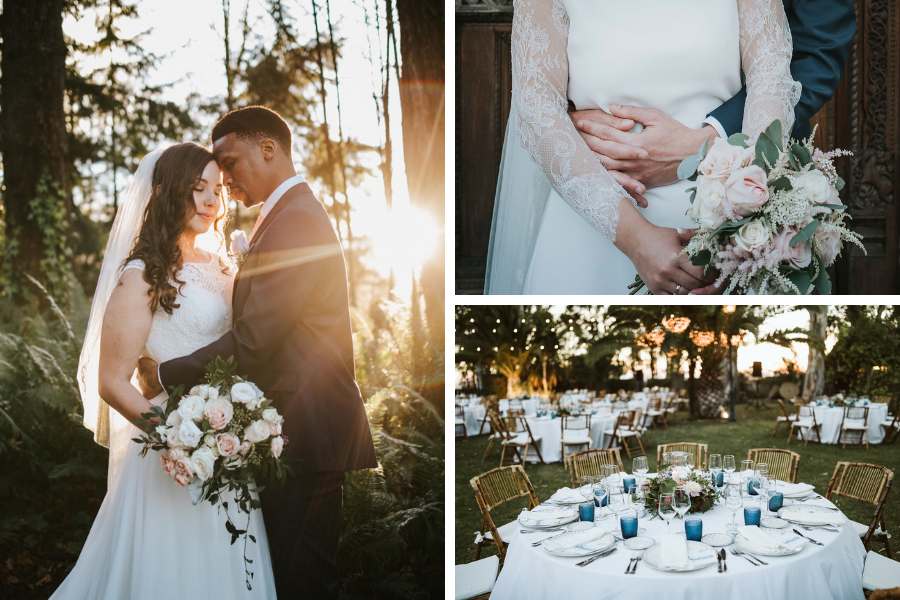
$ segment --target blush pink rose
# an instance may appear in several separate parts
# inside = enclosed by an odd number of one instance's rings
[[[189,477],[180,473],[176,473],[174,479],[177,484],[181,486],[186,486],[190,483],[191,477]]]
[[[233,456],[240,450],[240,441],[238,437],[230,433],[221,433],[216,436],[216,443],[220,454],[224,456]]]
[[[182,449],[178,448],[173,448],[168,451],[168,458],[174,463],[180,459],[185,457],[185,453]]]
[[[826,267],[830,266],[840,252],[841,246],[840,234],[834,231],[824,232],[818,229],[814,236],[816,240],[818,248],[822,253],[822,261]]]
[[[279,458],[282,453],[284,442],[282,437],[278,436],[271,440],[271,453],[274,458]]]
[[[724,183],[731,174],[742,167],[747,161],[747,149],[729,144],[726,139],[717,138],[698,168],[699,173],[707,177]]]
[[[242,457],[246,457],[249,452],[250,452],[252,448],[252,442],[245,440],[241,444],[240,449],[240,453]]]
[[[208,419],[211,427],[217,431],[222,431],[233,418],[233,407],[230,402],[222,398],[216,398],[207,402],[204,408],[204,413]]]
[[[282,427],[281,423],[269,423],[270,436],[276,436],[281,435],[282,431]]]
[[[163,470],[169,475],[172,476],[175,470],[175,462],[169,458],[167,454],[163,453],[160,457]]]
[[[812,256],[811,249],[808,241],[800,242],[791,248],[790,243],[798,231],[792,228],[785,228],[776,235],[774,242],[776,251],[780,253],[783,260],[799,268],[805,268],[810,264]]]
[[[766,172],[754,164],[737,170],[730,175],[725,183],[727,199],[737,208],[739,213],[745,216],[751,214],[752,210],[763,206],[767,201],[769,196]]]
[[[183,486],[190,482],[193,475],[193,469],[190,458],[185,456],[175,461],[175,482]]]

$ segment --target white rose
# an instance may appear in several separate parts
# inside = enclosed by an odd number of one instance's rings
[[[261,399],[265,397],[263,392],[255,383],[251,382],[247,382],[254,390],[257,394],[257,398]]]
[[[747,160],[748,155],[747,148],[731,145],[726,139],[716,138],[712,146],[698,168],[699,174],[718,180],[723,183],[731,173],[742,167]]]
[[[766,243],[770,236],[769,232],[761,220],[753,220],[741,227],[733,238],[736,244],[745,250],[750,251]]]
[[[219,397],[219,390],[218,388],[213,386],[209,386],[207,390],[207,399],[212,400],[213,400]]]
[[[245,428],[245,440],[254,443],[259,443],[265,441],[270,436],[270,429],[268,423],[262,420],[256,420]]]
[[[178,428],[178,436],[184,446],[191,448],[195,448],[200,442],[203,436],[202,432],[192,420],[184,420]]]
[[[167,436],[170,429],[168,426],[160,425],[156,427],[156,433],[160,436],[161,442],[165,444],[167,441]]]
[[[203,447],[191,454],[191,462],[195,475],[200,479],[205,481],[211,478],[213,474],[216,458],[211,449],[207,447]]]
[[[811,170],[800,177],[799,182],[801,188],[807,195],[812,203],[819,204],[824,204],[831,198],[833,190],[826,177],[819,170]]]
[[[216,448],[216,438],[214,434],[206,434],[204,437],[204,444],[211,448]]]
[[[720,210],[722,202],[725,197],[725,189],[723,185],[720,181],[701,176],[699,179],[699,183],[696,196],[691,208],[693,220],[703,227],[716,227],[720,222],[722,215]]]
[[[166,425],[173,428],[177,428],[181,423],[183,419],[181,415],[179,414],[178,410],[172,411],[167,418]]]
[[[179,436],[179,427],[169,427],[167,433],[167,437],[166,444],[169,448],[174,449],[178,449],[184,446]]]
[[[268,408],[263,410],[262,415],[262,419],[269,423],[275,424],[279,424],[283,423],[283,417],[279,415],[276,409],[272,408]]]
[[[249,384],[245,382],[240,382],[231,387],[231,392],[232,402],[239,402],[249,406],[249,404],[254,402],[257,398],[256,390]]]
[[[191,420],[200,421],[203,419],[204,413],[205,400],[200,396],[188,396],[180,399],[178,411],[184,420]]]
[[[189,395],[200,395],[201,390],[201,386],[197,385],[196,385],[191,388],[191,389],[188,394]]]

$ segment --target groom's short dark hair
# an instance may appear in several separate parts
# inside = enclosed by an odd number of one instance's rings
[[[253,141],[258,141],[264,138],[274,139],[288,156],[291,156],[292,140],[291,131],[284,119],[277,112],[262,106],[249,106],[229,112],[218,121],[213,129],[211,137],[213,142],[231,133],[235,133],[238,138]]]

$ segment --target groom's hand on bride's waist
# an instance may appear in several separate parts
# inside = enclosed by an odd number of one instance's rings
[[[639,184],[644,190],[637,193],[643,194],[647,189],[678,182],[677,167],[684,158],[695,153],[708,137],[718,137],[716,130],[708,124],[701,129],[692,129],[656,109],[650,109],[627,105],[623,106],[612,104],[609,113],[598,109],[571,112],[570,116],[585,141],[598,157],[606,169],[629,191],[636,191],[635,184]],[[629,132],[635,122],[643,124],[643,130],[639,132]],[[631,186],[623,184],[623,179]]]
[[[159,378],[159,365],[152,359],[145,357],[141,357],[138,362],[137,368],[138,374],[138,382],[141,388],[142,395],[148,399],[153,399],[164,391]]]

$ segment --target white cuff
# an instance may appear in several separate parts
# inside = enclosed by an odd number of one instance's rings
[[[726,139],[728,136],[724,130],[720,122],[715,118],[711,116],[707,116],[707,118],[703,121],[703,125],[711,125],[716,131],[721,138]]]

